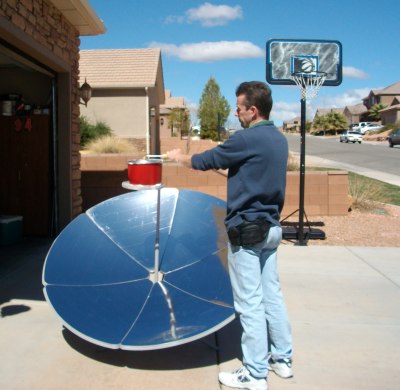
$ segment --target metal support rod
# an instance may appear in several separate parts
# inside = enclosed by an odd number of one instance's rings
[[[302,246],[307,245],[304,235],[304,204],[305,182],[305,155],[306,117],[306,98],[301,98],[301,139],[300,162],[300,182],[299,205],[299,218],[298,241],[298,245]]]
[[[154,272],[154,278],[153,283],[158,283],[159,261],[159,240],[160,220],[160,195],[161,187],[157,189],[157,197],[156,226],[156,230],[155,249],[155,253]]]

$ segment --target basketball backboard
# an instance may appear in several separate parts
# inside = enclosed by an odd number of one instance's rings
[[[322,85],[327,86],[336,86],[341,84],[342,80],[342,48],[341,43],[337,41],[319,40],[293,39],[271,39],[267,41],[266,53],[267,51],[266,76],[267,82],[271,84],[286,85],[297,85],[292,77],[293,74],[300,73],[307,75],[313,75],[324,72],[326,77]]]

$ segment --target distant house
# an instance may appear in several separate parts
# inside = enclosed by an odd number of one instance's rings
[[[324,116],[331,112],[335,112],[339,113],[344,114],[344,112],[345,108],[318,108],[316,111],[314,118],[314,119],[319,116],[319,117]]]
[[[373,105],[380,103],[387,106],[391,105],[394,97],[400,96],[400,81],[385,88],[378,90],[371,90],[368,96],[363,99],[363,104],[367,107],[368,111]]]
[[[301,119],[300,117],[296,117],[292,119],[287,121],[283,121],[282,131],[283,130],[285,132],[300,132],[301,123]]]
[[[171,96],[171,90],[165,90],[165,103],[160,105],[160,138],[167,138],[173,136],[173,131],[175,134],[178,129],[171,128],[170,124],[169,117],[173,109],[178,109],[183,111],[187,111],[187,108],[185,100],[183,97],[175,97]]]
[[[396,124],[400,123],[400,96],[397,96],[392,99],[392,101],[388,108],[387,106],[386,108],[379,111],[381,116],[381,121],[383,125],[388,124]]]
[[[385,88],[377,90],[371,90],[368,96],[362,99],[362,103],[342,108],[318,108],[315,114],[314,119],[319,116],[327,115],[330,112],[335,112],[342,113],[346,118],[349,125],[360,122],[369,120],[369,111],[372,106],[380,103],[387,107],[379,111],[381,115],[381,121],[383,125],[400,123],[400,81]],[[298,120],[298,124],[300,129],[300,119],[296,118],[289,121],[283,122],[283,131],[296,130],[295,121]]]
[[[80,83],[82,84],[86,81],[92,88],[92,96],[87,106],[81,108],[81,115],[85,116],[92,122],[102,121],[111,127],[115,135],[121,138],[146,140],[147,153],[160,154],[160,104],[164,104],[165,96],[161,52],[159,48],[148,48],[146,49],[116,49],[94,50],[81,50],[79,63],[80,71]]]
[[[366,106],[362,103],[359,104],[350,106],[346,106],[343,112],[347,120],[349,125],[363,121],[367,121],[368,117],[368,110]]]

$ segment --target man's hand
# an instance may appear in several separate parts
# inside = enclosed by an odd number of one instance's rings
[[[166,152],[167,158],[170,160],[177,162],[179,162],[179,158],[182,156],[182,152],[181,149],[173,149],[173,150]]]
[[[181,150],[179,149],[173,149],[173,150],[166,152],[167,157],[169,160],[177,162],[182,164],[187,167],[191,168],[192,167],[191,162],[191,157],[192,156],[183,154]]]

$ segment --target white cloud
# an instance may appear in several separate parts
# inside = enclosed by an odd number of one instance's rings
[[[299,102],[292,103],[282,102],[274,102],[270,117],[271,117],[271,119],[277,122],[286,121],[300,116],[300,106]]]
[[[184,16],[180,16],[170,15],[171,16],[167,16],[164,22],[166,24],[172,24],[176,23],[179,24],[183,24],[185,22],[185,18]]]
[[[357,105],[362,103],[362,99],[368,95],[371,90],[370,88],[364,88],[360,89],[357,89],[345,91],[344,93],[337,95],[327,96],[323,96],[319,95],[318,97],[314,99],[309,101],[307,105],[307,120],[313,120],[317,109],[324,108],[343,108],[347,106]]]
[[[229,59],[234,59],[255,58],[264,57],[264,50],[250,42],[246,41],[221,41],[217,42],[208,42],[192,43],[179,45],[156,42],[153,42],[148,46],[153,47],[160,47],[163,53],[169,56],[176,57],[184,61],[197,62],[210,62]]]
[[[367,73],[362,70],[353,67],[347,66],[349,67],[344,66],[346,67],[343,67],[343,76],[346,77],[358,79],[366,79],[370,76]]]
[[[328,107],[337,108],[344,107],[348,105],[354,105],[362,103],[362,99],[366,97],[370,92],[372,88],[364,88],[358,89],[349,90],[339,95],[326,96],[322,96],[317,99],[315,103],[319,106],[317,107],[326,108],[330,108]]]
[[[200,22],[201,26],[208,27],[220,26],[225,25],[231,21],[242,18],[242,9],[240,6],[236,6],[232,7],[227,5],[214,5],[209,3],[205,3],[196,8],[192,8],[186,11],[186,15],[188,22]]]

